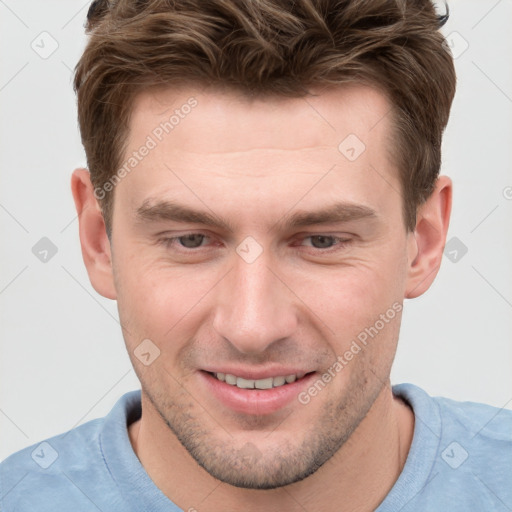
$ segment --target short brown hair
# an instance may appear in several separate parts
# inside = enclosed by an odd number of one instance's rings
[[[390,98],[395,136],[392,153],[402,186],[404,225],[409,232],[415,229],[417,209],[432,193],[441,166],[441,141],[455,91],[456,79],[452,56],[445,50],[444,39],[439,30],[449,15],[438,15],[430,0],[183,0],[95,0],[90,7],[85,28],[90,39],[75,69],[74,88],[77,94],[79,126],[93,186],[100,189],[116,172],[122,162],[128,136],[131,107],[136,94],[151,87],[190,84],[229,87],[248,96],[261,95],[306,96],[308,87],[352,83],[359,83],[376,87]],[[111,232],[113,191],[99,198],[109,237]]]

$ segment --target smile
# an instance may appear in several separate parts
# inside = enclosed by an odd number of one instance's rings
[[[247,379],[230,374],[227,374],[218,372],[210,374],[220,381],[230,385],[235,386],[241,389],[257,389],[262,390],[275,388],[290,384],[304,377],[305,373],[286,375],[288,376],[278,376],[255,380],[256,379]]]

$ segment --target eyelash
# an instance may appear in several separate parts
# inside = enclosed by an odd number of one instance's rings
[[[317,251],[323,254],[327,254],[341,250],[350,243],[353,241],[350,239],[346,239],[332,235],[318,234],[304,236],[302,239],[306,239],[316,237],[323,237],[331,239],[338,244],[324,249],[311,247],[315,252]],[[175,242],[182,238],[189,237],[196,235],[203,236],[203,241],[207,239],[211,239],[211,237],[202,233],[196,232],[191,232],[175,237],[165,237],[158,240],[158,242],[168,249],[172,249],[173,242]],[[178,252],[193,254],[197,252],[204,247],[202,245],[195,248],[188,248],[181,246],[179,246]]]

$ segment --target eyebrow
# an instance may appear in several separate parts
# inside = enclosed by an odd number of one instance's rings
[[[200,211],[172,201],[162,200],[146,199],[136,211],[136,217],[141,222],[171,221],[175,222],[200,224],[233,232],[235,228],[234,224],[227,220],[221,218],[211,211]],[[297,211],[290,215],[286,215],[272,227],[271,231],[278,229],[294,229],[311,225],[350,222],[365,219],[378,219],[379,216],[376,211],[365,205],[343,202],[338,202],[316,211]]]

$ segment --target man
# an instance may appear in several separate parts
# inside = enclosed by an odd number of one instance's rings
[[[455,90],[455,69],[438,30],[442,22],[429,1],[213,1],[94,1],[88,13],[89,42],[75,72],[79,122],[89,168],[73,172],[72,191],[79,217],[82,252],[93,288],[100,294],[117,301],[126,346],[142,388],[122,397],[110,414],[14,454],[1,465],[1,510],[301,511],[506,510],[512,507],[512,412],[481,404],[432,397],[413,384],[390,385],[389,376],[397,345],[404,299],[418,297],[429,288],[439,270],[451,211],[452,182],[439,174],[441,140]]]

